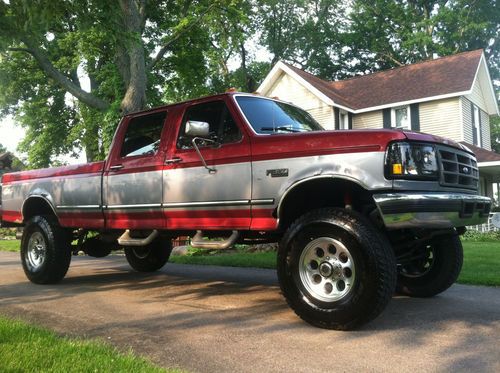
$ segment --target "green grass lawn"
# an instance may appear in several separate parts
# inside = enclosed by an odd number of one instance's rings
[[[123,354],[101,342],[95,341],[85,341],[77,339],[63,338],[49,331],[7,318],[0,317],[0,370],[4,372],[113,372],[180,372],[176,370],[165,370],[155,366],[143,359],[134,356],[130,353]]]
[[[464,263],[462,271],[458,283],[495,286],[500,286],[500,241],[487,241],[483,242],[469,241],[464,241]],[[242,267],[246,267],[267,268],[272,269],[276,268],[276,253],[270,252],[262,252],[250,253],[240,249],[240,252],[224,254],[200,255],[200,251],[195,251],[193,255],[181,256],[172,256],[170,262],[182,264],[211,265]],[[7,251],[19,251],[19,241],[0,241],[0,250]]]
[[[18,240],[0,240],[0,251],[19,252],[20,248],[20,241]]]

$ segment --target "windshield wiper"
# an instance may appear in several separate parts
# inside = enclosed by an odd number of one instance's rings
[[[280,131],[292,132],[294,133],[303,132],[303,131],[296,129],[295,129],[288,127],[282,126],[278,126],[280,127],[261,127],[260,131],[269,131],[273,132]]]

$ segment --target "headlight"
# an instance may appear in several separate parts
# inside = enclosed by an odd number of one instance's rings
[[[431,144],[396,142],[390,145],[387,151],[385,166],[385,174],[388,179],[404,179],[427,180],[437,180],[438,176],[438,168],[435,147]]]

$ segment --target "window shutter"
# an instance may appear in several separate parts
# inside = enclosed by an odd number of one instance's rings
[[[340,112],[339,108],[335,107],[334,110],[334,125],[335,130],[339,130],[340,128]]]
[[[348,115],[348,128],[350,131],[353,127],[352,123],[353,121],[353,114],[349,112]]]
[[[482,126],[481,109],[478,108],[478,115],[479,123],[476,125],[479,126],[479,134],[480,138],[477,143],[480,147],[483,147],[483,141]]]
[[[473,131],[473,144],[475,145],[478,143],[476,127],[475,120],[474,109],[474,105],[471,101],[470,105],[471,111],[472,133]]]
[[[410,105],[410,106],[411,129],[414,131],[420,131],[419,111],[419,105],[420,104],[416,103]]]
[[[383,128],[391,128],[391,109],[389,108],[385,109],[383,109]]]

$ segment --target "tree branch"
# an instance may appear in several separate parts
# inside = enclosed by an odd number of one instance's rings
[[[165,43],[154,58],[147,64],[147,69],[150,70],[162,59],[165,54],[171,46],[173,44],[195,26],[200,23],[205,16],[215,5],[215,3],[212,3],[201,13],[197,19],[196,19],[190,24],[180,31],[173,35],[173,37]]]
[[[24,51],[30,53],[38,63],[42,70],[58,84],[62,88],[71,94],[79,100],[89,106],[99,110],[104,111],[110,107],[109,103],[90,93],[85,91],[58,70],[56,69],[43,51],[39,48],[30,40],[26,38],[21,39],[28,48],[23,50]],[[15,49],[24,49],[22,48],[12,48]]]

